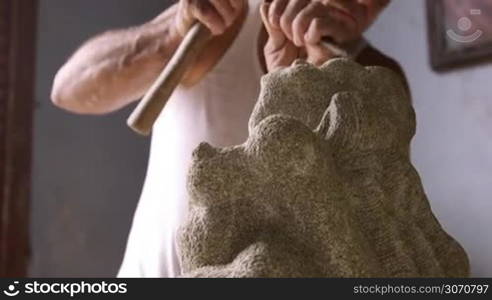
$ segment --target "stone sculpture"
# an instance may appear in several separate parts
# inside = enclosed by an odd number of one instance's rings
[[[181,228],[178,241],[184,277],[464,277],[469,275],[469,263],[463,248],[442,229],[432,212],[418,175],[409,160],[409,144],[415,132],[415,117],[409,98],[398,76],[391,71],[380,67],[363,67],[350,60],[334,59],[319,68],[299,61],[292,66],[263,77],[261,94],[250,120],[250,136],[243,145],[219,149],[203,143],[195,150],[188,180],[190,203],[188,218]]]

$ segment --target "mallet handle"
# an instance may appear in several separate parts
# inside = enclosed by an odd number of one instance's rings
[[[169,98],[180,83],[184,75],[195,62],[198,56],[211,36],[210,31],[203,25],[199,22],[192,26],[176,51],[160,75],[148,91],[130,116],[127,121],[128,126],[141,135],[149,135],[156,120],[163,109]]]

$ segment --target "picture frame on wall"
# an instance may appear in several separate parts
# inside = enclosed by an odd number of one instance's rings
[[[452,68],[464,66],[470,64],[484,62],[492,62],[492,1],[476,0],[427,0],[427,9],[428,29],[431,65],[434,70],[441,71]]]

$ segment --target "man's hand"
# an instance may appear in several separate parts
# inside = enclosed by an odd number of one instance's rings
[[[197,20],[206,26],[211,31],[213,35],[219,35],[225,32],[228,27],[230,27],[239,16],[245,4],[245,0],[180,0],[176,17],[176,28],[179,34],[183,37],[185,36],[189,29]]]
[[[264,54],[266,66],[269,72],[273,71],[277,69],[291,65],[294,60],[300,57],[300,50],[293,42],[289,40],[279,27],[274,26],[271,22],[269,17],[270,5],[269,3],[263,3],[260,9],[261,16],[266,30],[269,36],[264,48]]]
[[[269,71],[288,66],[297,58],[305,58],[309,62],[315,65],[320,65],[335,55],[320,43],[323,37],[328,37],[336,43],[341,44],[357,39],[360,35],[358,24],[338,8],[332,5],[329,0],[274,0],[263,4],[261,8],[262,19],[269,36],[264,51],[266,64]]]

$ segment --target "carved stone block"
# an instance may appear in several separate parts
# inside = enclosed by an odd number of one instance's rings
[[[318,68],[298,61],[290,67],[263,77],[261,94],[250,120],[250,136],[244,144],[227,148],[215,148],[205,142],[195,150],[188,180],[190,207],[188,217],[180,230],[179,245],[184,277],[466,277],[469,272],[469,263],[463,248],[445,232],[433,214],[418,175],[409,159],[409,144],[415,132],[415,114],[399,76],[381,67],[363,67],[350,60],[335,59]]]

